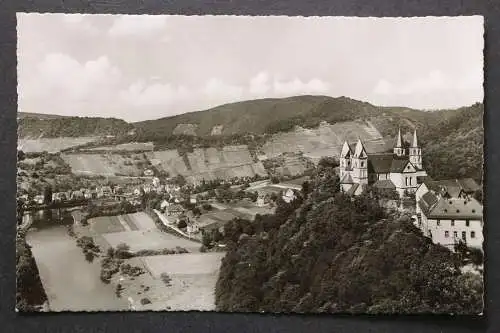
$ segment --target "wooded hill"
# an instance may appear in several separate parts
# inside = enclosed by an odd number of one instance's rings
[[[370,192],[352,199],[339,191],[339,184],[331,166],[320,166],[310,185],[304,188],[305,197],[288,204],[281,201],[274,215],[257,216],[254,223],[235,219],[225,227],[225,240],[228,251],[222,262],[219,279],[216,286],[216,306],[219,311],[338,313],[406,313],[479,314],[482,310],[483,282],[481,276],[470,273],[462,274],[460,268],[463,259],[423,236],[407,217],[388,214],[378,205],[378,193]]]
[[[210,135],[214,126],[222,126],[222,135],[228,135],[248,133],[259,134],[293,130],[296,124],[305,127],[317,127],[322,120],[331,123],[359,119],[366,119],[374,117],[382,117],[391,123],[395,120],[402,124],[401,119],[407,119],[412,123],[424,124],[431,119],[435,118],[433,113],[404,108],[377,107],[371,104],[344,97],[335,98],[326,96],[318,96],[305,95],[285,98],[263,99],[252,100],[222,105],[203,111],[192,112],[165,118],[134,123],[137,129],[142,131],[146,135],[171,135],[179,124],[192,124],[196,126],[196,134],[200,136]],[[386,134],[385,126],[381,132]],[[386,119],[395,117],[397,119]]]
[[[114,118],[78,117],[62,117],[52,116],[46,117],[22,116],[18,121],[18,137],[25,138],[35,138],[80,137],[101,136],[112,135],[117,136],[124,135],[135,127],[123,120]]]

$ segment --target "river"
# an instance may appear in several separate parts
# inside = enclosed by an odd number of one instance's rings
[[[41,280],[47,295],[49,302],[50,311],[110,311],[129,310],[128,300],[116,297],[113,286],[104,284],[100,279],[100,260],[96,259],[92,264],[86,261],[81,249],[77,247],[75,239],[69,236],[66,227],[61,225],[39,228],[28,232],[26,237],[28,244],[32,246],[32,251],[40,273]]]

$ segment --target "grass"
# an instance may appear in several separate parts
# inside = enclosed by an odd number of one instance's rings
[[[126,230],[119,221],[117,216],[104,216],[102,217],[98,217],[89,219],[89,223],[94,232],[101,234],[122,232]]]

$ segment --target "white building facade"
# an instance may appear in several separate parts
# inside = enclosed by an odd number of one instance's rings
[[[339,170],[341,182],[341,187],[344,192],[354,195],[360,194],[367,185],[372,185],[376,187],[394,189],[402,196],[406,193],[413,192],[417,192],[418,184],[417,178],[427,175],[422,166],[422,151],[418,144],[417,134],[415,130],[411,144],[404,141],[399,130],[392,153],[378,154],[368,154],[362,141],[359,138],[353,149],[347,142],[344,142],[340,156],[340,163]]]

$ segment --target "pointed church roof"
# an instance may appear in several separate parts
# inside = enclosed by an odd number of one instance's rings
[[[344,142],[341,153],[341,157],[344,158],[348,156],[352,153],[351,149],[347,141],[344,141]]]
[[[412,147],[418,147],[417,134],[416,130],[415,128],[414,132],[412,144]]]
[[[395,148],[402,148],[403,146],[403,141],[400,128],[398,130],[397,140],[396,143]]]
[[[362,139],[358,139],[357,143],[355,148],[354,157],[367,157],[366,151],[364,146],[361,140]]]

